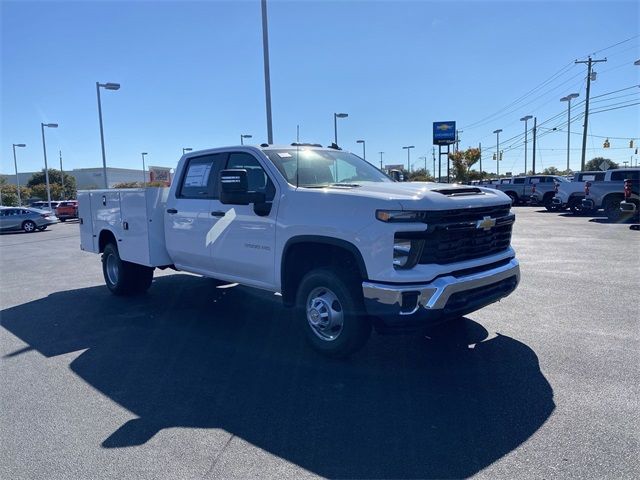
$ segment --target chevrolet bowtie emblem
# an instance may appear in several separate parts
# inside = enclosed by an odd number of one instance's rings
[[[496,220],[490,217],[486,216],[482,220],[478,220],[476,224],[476,228],[478,229],[482,229],[486,231],[489,231],[496,224]]]

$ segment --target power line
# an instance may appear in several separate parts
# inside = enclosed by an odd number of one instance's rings
[[[639,37],[640,35],[635,35],[631,37],[622,41],[616,43],[612,45],[592,53],[591,55],[595,55],[602,52],[615,47],[619,45],[623,44],[632,40]]]

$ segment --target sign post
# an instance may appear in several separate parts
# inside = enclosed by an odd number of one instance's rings
[[[447,158],[447,183],[450,183],[450,159],[449,161],[450,146],[456,142],[456,121],[441,121],[439,122],[433,122],[433,144],[438,145],[439,151],[438,181],[441,181],[441,169],[442,171],[441,158],[444,153]],[[442,147],[446,145],[446,152],[443,152]]]

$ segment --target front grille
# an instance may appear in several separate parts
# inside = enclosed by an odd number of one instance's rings
[[[479,258],[499,253],[509,248],[513,221],[502,225],[497,225],[488,231],[476,228],[475,224],[468,228],[450,229],[440,226],[436,226],[435,230],[426,238],[422,254],[419,260],[419,264],[446,264]]]
[[[426,231],[420,232],[400,232],[396,234],[396,238],[422,240],[419,244],[422,250],[418,260],[418,264],[449,264],[489,256],[508,250],[510,243],[512,228],[516,216],[509,214],[509,205],[504,206],[435,212],[428,212],[428,227]],[[496,224],[488,230],[478,228],[477,223],[487,217],[495,219]]]

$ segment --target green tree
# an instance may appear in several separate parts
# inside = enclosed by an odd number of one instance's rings
[[[599,171],[601,163],[606,160],[610,162],[609,169],[619,168],[619,165],[609,159],[605,159],[604,157],[596,157],[591,160],[585,163],[585,171]]]
[[[76,180],[73,176],[66,174],[64,176],[64,189],[62,186],[62,175],[60,171],[55,169],[48,169],[52,200],[63,200],[69,198],[76,198],[77,194],[77,189]],[[33,195],[45,199],[47,198],[46,191],[46,184],[45,171],[43,168],[42,171],[34,173],[27,183],[27,186],[34,189]],[[44,197],[40,197],[41,188],[44,188]],[[41,185],[45,187],[38,187]]]
[[[466,182],[470,180],[470,169],[475,163],[479,161],[482,152],[477,148],[469,148],[466,150],[461,150],[448,154],[452,164],[452,175],[455,180],[459,182]]]
[[[419,169],[412,172],[403,172],[406,177],[410,181],[423,182],[430,181],[434,181],[434,177],[429,174],[428,170],[423,169]]]
[[[1,197],[2,201],[0,203],[4,206],[18,206],[17,186],[12,184],[8,184],[5,177],[0,177],[0,189]],[[26,204],[26,200],[31,197],[31,192],[29,188],[21,185],[20,190],[20,194],[23,205]]]

